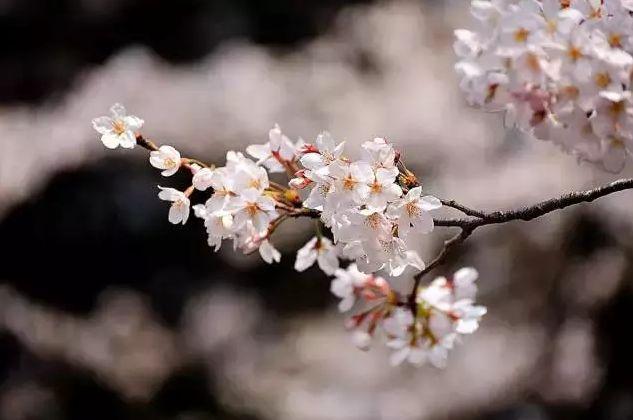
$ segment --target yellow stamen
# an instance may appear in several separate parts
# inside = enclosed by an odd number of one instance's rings
[[[611,83],[611,79],[609,74],[607,72],[603,72],[595,75],[594,80],[596,85],[601,88],[605,88]]]
[[[116,119],[118,120],[114,120],[112,124],[112,128],[115,134],[119,136],[123,134],[126,130],[126,127],[123,121]]]
[[[582,58],[583,58],[584,55],[580,49],[576,46],[571,45],[568,51],[568,55],[572,61],[576,61]]]
[[[520,28],[516,30],[514,34],[514,38],[517,43],[523,43],[527,42],[528,36],[529,38],[530,32],[526,29],[524,28]]]

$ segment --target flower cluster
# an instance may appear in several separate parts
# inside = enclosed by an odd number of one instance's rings
[[[507,120],[524,130],[532,132],[537,138],[551,141],[583,160],[601,164],[607,170],[617,172],[623,168],[627,154],[633,153],[633,104],[631,96],[631,77],[633,69],[633,0],[473,0],[471,4],[476,30],[457,30],[454,48],[460,59],[455,68],[462,78],[461,87],[470,103],[490,111],[506,111]]]
[[[424,263],[410,245],[414,241],[418,241],[420,235],[430,233],[434,227],[433,218],[429,212],[441,207],[441,201],[431,196],[422,196],[422,189],[418,186],[411,188],[404,194],[403,187],[408,187],[406,167],[402,173],[399,168],[399,157],[392,145],[384,139],[377,138],[362,145],[363,158],[354,162],[343,155],[344,143],[337,144],[328,132],[318,135],[315,145],[307,144],[303,146],[300,161],[304,167],[290,183],[299,188],[312,187],[303,206],[320,212],[322,223],[331,230],[335,243],[339,245],[342,256],[355,261],[363,272],[374,272],[386,268],[390,275],[397,276],[403,273],[408,265],[422,271]]]
[[[478,276],[477,272],[471,268],[463,268],[457,271],[451,279],[440,277],[427,286],[421,286],[416,292],[413,307],[401,304],[397,295],[383,278],[361,273],[353,263],[346,270],[340,269],[336,271],[336,276],[331,285],[331,291],[341,299],[339,306],[340,311],[348,311],[359,301],[370,309],[364,309],[349,320],[349,326],[353,331],[353,340],[356,346],[365,350],[370,347],[372,339],[378,332],[387,339],[386,345],[392,349],[391,364],[398,365],[405,361],[415,365],[421,365],[428,362],[437,367],[445,367],[448,352],[459,339],[460,335],[471,334],[478,329],[480,319],[486,312],[486,307],[474,305],[477,289],[475,282]]]
[[[424,264],[412,245],[435,228],[431,211],[441,208],[441,201],[431,196],[424,196],[416,178],[404,165],[400,155],[387,140],[379,138],[363,143],[361,159],[355,161],[344,155],[344,143],[337,143],[328,132],[320,133],[314,144],[290,140],[277,125],[270,130],[268,143],[248,146],[245,153],[229,151],[223,167],[209,166],[197,160],[184,157],[170,145],[157,146],[138,132],[144,121],[126,114],[125,109],[118,104],[111,108],[112,116],[96,118],[92,123],[107,147],[133,148],[137,143],[150,150],[149,163],[168,178],[183,168],[191,173],[191,184],[184,190],[159,186],[158,199],[171,202],[167,220],[174,224],[186,224],[191,212],[204,221],[209,244],[216,252],[225,240],[232,240],[233,248],[248,253],[258,251],[267,263],[280,262],[281,254],[272,244],[271,237],[279,225],[289,218],[304,217],[318,218],[316,233],[297,253],[294,267],[301,272],[316,264],[329,276],[335,276],[331,286],[332,293],[341,299],[339,309],[346,312],[360,302],[373,305],[352,319],[355,343],[362,348],[368,347],[375,330],[384,331],[389,340],[388,345],[397,349],[393,361],[408,359],[416,364],[428,358],[437,367],[458,334],[475,331],[478,319],[486,311],[473,305],[475,272],[461,270],[452,281],[437,279],[429,288],[416,290],[416,298],[403,298],[392,290],[387,280],[372,273],[383,270],[392,276],[399,276],[410,266],[418,270],[424,270]],[[208,193],[207,201],[192,206],[190,198],[195,190]],[[286,173],[289,179],[287,186],[271,181],[269,173]],[[347,269],[340,269],[340,260],[352,260]],[[321,223],[330,230],[326,235],[322,232]]]

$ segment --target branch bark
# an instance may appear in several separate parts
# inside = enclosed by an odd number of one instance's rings
[[[449,201],[441,200],[444,205],[458,210],[471,218],[456,219],[434,219],[435,226],[452,227],[460,227],[460,233],[445,241],[443,247],[437,256],[419,273],[414,278],[414,284],[408,300],[411,307],[415,311],[415,301],[416,291],[423,277],[435,268],[443,263],[451,250],[466,240],[478,227],[495,224],[500,224],[518,220],[529,221],[561,209],[585,202],[591,202],[599,198],[621,191],[633,189],[633,179],[621,179],[600,187],[584,191],[574,192],[515,210],[487,212],[473,209],[460,204],[453,200]]]
[[[486,212],[478,210],[474,210],[453,201],[445,201],[447,206],[460,210],[465,214],[473,217],[467,218],[441,219],[434,219],[436,226],[468,228],[476,229],[481,226],[506,223],[517,220],[529,221],[545,215],[554,211],[563,209],[578,204],[585,202],[591,202],[599,198],[618,192],[626,190],[633,189],[633,178],[618,180],[604,186],[584,191],[574,192],[515,210]]]

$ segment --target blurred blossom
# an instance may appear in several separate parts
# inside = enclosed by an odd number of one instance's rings
[[[183,315],[173,328],[164,327],[139,293],[123,290],[106,292],[94,311],[82,319],[36,304],[7,287],[0,288],[0,329],[7,330],[35,354],[69,362],[92,372],[123,396],[148,401],[178,367],[201,360],[211,373],[221,405],[273,419],[424,419],[494,412],[528,395],[540,395],[544,402],[586,402],[601,384],[603,367],[597,349],[600,334],[592,318],[621,290],[630,270],[630,251],[633,246],[633,211],[630,195],[595,202],[589,212],[574,210],[552,214],[544,220],[481,229],[461,249],[460,264],[477,267],[481,274],[480,298],[490,310],[477,335],[451,353],[447,370],[392,368],[385,363],[388,351],[379,347],[368,353],[358,352],[332,309],[325,316],[317,310],[285,317],[269,310],[255,292],[211,286],[186,300]],[[363,141],[382,136],[397,145],[407,166],[420,176],[425,193],[486,209],[509,208],[605,182],[610,176],[561,153],[552,144],[528,139],[513,131],[505,134],[497,118],[486,116],[464,105],[453,70],[452,30],[463,25],[469,8],[454,0],[446,11],[410,0],[346,9],[331,32],[284,56],[243,42],[226,44],[196,64],[173,67],[143,48],[126,49],[84,76],[62,101],[37,108],[7,107],[0,114],[0,213],[37,191],[54,172],[97,161],[108,153],[93,133],[89,121],[118,100],[146,121],[142,132],[150,138],[175,146],[184,155],[221,163],[225,151],[267,142],[268,129],[278,121],[290,138],[312,142],[324,128],[355,151]],[[36,385],[10,388],[0,399],[0,416],[11,419],[28,418],[30,406],[49,406],[49,392]],[[578,240],[579,215],[598,221],[603,236],[617,236],[624,250],[606,246],[578,257],[569,255]],[[298,250],[308,239],[300,230],[280,228],[279,249],[292,242]],[[229,251],[219,254],[243,273],[260,262]],[[614,402],[613,418],[626,418],[632,411],[631,398],[625,393]],[[547,419],[540,407],[530,405],[512,418]],[[423,245],[420,253],[426,261],[446,234],[436,230],[433,243]],[[257,277],[261,289],[280,281],[278,271]],[[297,275],[287,266],[289,281],[304,284],[311,271]],[[106,7],[106,1],[84,1],[96,10]],[[402,278],[394,288],[409,286],[410,278]],[[550,326],[552,312],[564,319]],[[441,209],[441,215],[454,215],[450,209]],[[324,277],[322,287],[326,291],[330,281]],[[551,372],[533,377],[547,367]]]
[[[0,289],[0,328],[10,331],[35,353],[43,357],[55,357],[94,371],[106,382],[126,396],[141,399],[149,398],[178,362],[173,335],[156,321],[142,298],[130,291],[115,291],[106,293],[95,312],[85,319],[63,314],[30,302],[3,285]]]

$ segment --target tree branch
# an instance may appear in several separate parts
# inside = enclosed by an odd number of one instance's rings
[[[601,187],[589,190],[569,193],[558,198],[554,198],[515,210],[489,212],[474,210],[453,201],[446,201],[448,206],[459,210],[474,218],[454,219],[435,219],[435,226],[470,228],[474,229],[480,226],[505,223],[516,220],[529,221],[552,212],[585,202],[591,202],[599,198],[618,192],[626,190],[633,189],[633,179],[621,179]]]
[[[443,263],[452,249],[466,240],[478,227],[495,224],[500,224],[518,220],[529,221],[545,215],[552,212],[585,202],[591,202],[599,198],[621,191],[633,189],[633,179],[621,179],[601,187],[589,190],[569,193],[558,198],[554,198],[515,210],[487,212],[469,208],[454,201],[441,200],[444,205],[458,210],[471,217],[467,218],[441,219],[434,219],[435,225],[445,227],[460,227],[460,233],[445,241],[442,249],[436,257],[419,273],[414,278],[414,284],[409,299],[410,306],[415,310],[415,301],[416,291],[423,277],[435,268]]]
[[[452,249],[466,240],[472,233],[475,228],[470,228],[462,228],[458,234],[444,241],[443,247],[439,254],[419,273],[414,276],[414,283],[411,294],[409,296],[409,303],[411,308],[415,311],[415,303],[416,291],[418,288],[422,278],[428,273],[438,266],[444,263],[446,258]]]

